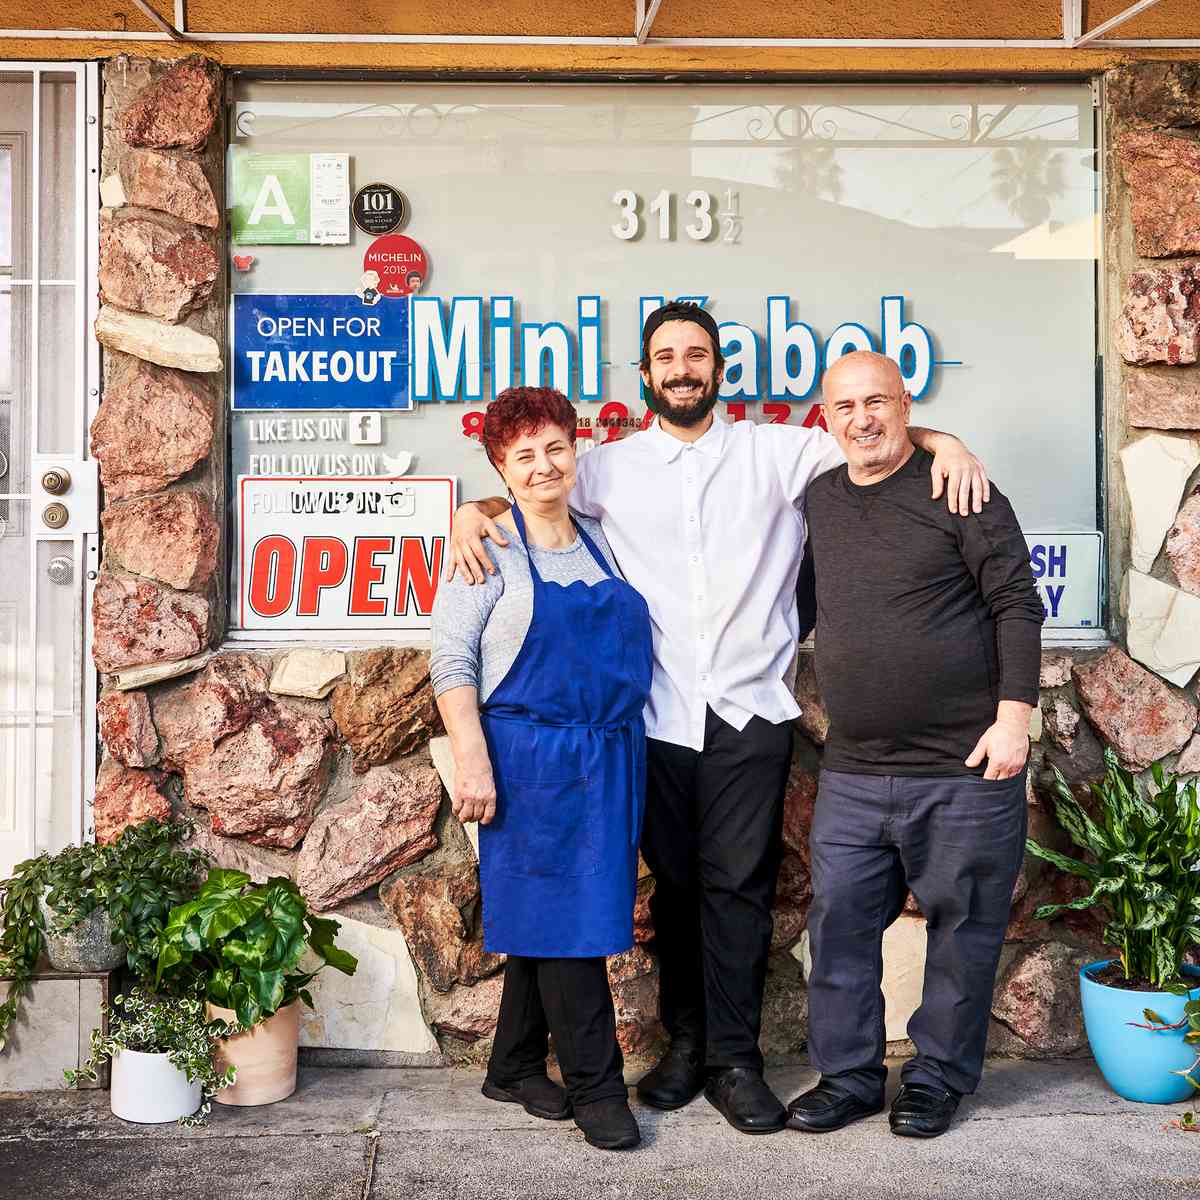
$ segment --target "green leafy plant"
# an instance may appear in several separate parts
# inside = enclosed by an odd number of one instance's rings
[[[200,991],[213,1004],[234,1010],[242,1027],[249,1029],[298,998],[314,1007],[306,985],[327,965],[353,976],[358,959],[335,945],[338,922],[312,914],[296,885],[287,877],[275,877],[256,887],[245,872],[213,869],[195,899],[172,910],[161,937],[156,982],[184,991]],[[311,949],[323,961],[316,971],[302,971],[298,967],[306,949]]]
[[[1046,920],[1064,911],[1099,907],[1106,917],[1102,938],[1118,950],[1125,979],[1147,981],[1153,990],[1168,990],[1177,982],[1187,951],[1200,941],[1200,809],[1195,778],[1185,783],[1155,763],[1151,770],[1154,787],[1144,793],[1132,773],[1122,768],[1112,748],[1105,750],[1106,775],[1090,789],[1096,801],[1096,819],[1091,817],[1073,794],[1062,774],[1055,769],[1056,811],[1058,821],[1088,858],[1070,858],[1028,839],[1027,851],[1088,882],[1090,893],[1068,903],[1039,906],[1034,915]]]
[[[204,1002],[197,997],[158,998],[147,994],[142,988],[133,987],[128,994],[114,996],[111,1005],[102,1006],[111,1019],[107,1035],[98,1028],[92,1030],[90,1059],[78,1070],[65,1070],[64,1075],[69,1086],[77,1086],[81,1079],[97,1080],[99,1067],[121,1050],[165,1054],[170,1062],[185,1074],[190,1083],[201,1082],[201,1107],[195,1113],[180,1118],[180,1125],[202,1125],[210,1111],[212,1098],[220,1089],[236,1081],[236,1067],[229,1066],[222,1073],[214,1066],[213,1049],[219,1040],[239,1031],[237,1024],[207,1019]]]
[[[53,932],[66,933],[99,908],[107,911],[113,926],[113,942],[125,944],[127,967],[140,979],[148,979],[156,966],[159,936],[170,909],[194,894],[208,858],[198,850],[181,851],[175,847],[192,835],[193,827],[185,822],[163,823],[151,820],[126,828],[111,844],[70,846],[54,855],[44,854],[18,864],[12,877],[0,882],[0,973],[13,979],[6,1002],[0,1006],[0,1051],[4,1047],[7,1031],[16,1016],[44,946],[45,924],[37,902],[42,896],[54,914]]]

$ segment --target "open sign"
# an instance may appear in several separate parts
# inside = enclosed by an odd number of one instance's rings
[[[241,539],[239,558],[240,619],[243,628],[280,629],[428,628],[439,579],[445,564],[453,511],[457,500],[456,480],[448,478],[355,478],[246,476],[240,479]]]

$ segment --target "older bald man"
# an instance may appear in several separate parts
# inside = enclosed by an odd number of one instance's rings
[[[936,1137],[949,1126],[961,1096],[974,1090],[981,1075],[993,983],[1026,835],[1025,775],[1030,713],[1038,698],[1041,609],[1020,527],[1009,503],[993,485],[989,506],[955,517],[928,495],[929,456],[909,438],[911,399],[891,358],[859,351],[837,361],[822,380],[825,417],[848,462],[811,482],[805,509],[814,557],[817,596],[816,669],[830,721],[810,842],[814,897],[810,914],[809,1047],[822,1080],[789,1105],[789,1126],[824,1133],[883,1109],[886,1076],[881,944],[883,932],[899,915],[911,889],[927,922],[928,946],[922,1003],[907,1028],[918,1053],[902,1070],[902,1087],[890,1110],[891,1130],[902,1136]]]

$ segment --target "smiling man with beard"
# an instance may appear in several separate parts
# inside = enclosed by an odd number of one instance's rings
[[[644,431],[581,456],[570,504],[580,514],[598,519],[627,579],[648,601],[655,667],[647,710],[647,804],[640,848],[656,879],[651,906],[660,961],[660,1011],[672,1043],[666,1056],[638,1085],[639,1098],[658,1109],[679,1109],[701,1092],[742,1133],[769,1133],[783,1128],[788,1114],[764,1081],[758,1041],[781,840],[783,799],[792,750],[792,720],[800,713],[792,692],[797,633],[796,581],[807,536],[802,506],[811,481],[846,460],[835,439],[822,429],[724,421],[713,415],[723,374],[719,332],[712,315],[695,305],[676,301],[651,313],[643,328],[641,374],[657,419]],[[978,462],[951,436],[912,429],[913,440],[932,451],[932,495],[937,499],[946,480],[951,513],[986,500],[987,481]],[[508,505],[493,499],[463,506],[455,517],[451,568],[479,582],[494,569],[481,538],[508,543],[493,518]]]

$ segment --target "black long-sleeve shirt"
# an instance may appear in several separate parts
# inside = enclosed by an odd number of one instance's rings
[[[963,765],[983,732],[995,719],[998,700],[1037,704],[1042,607],[1032,575],[1026,544],[1009,501],[994,487],[982,513],[959,517],[930,497],[931,455],[918,448],[900,470],[874,485],[854,485],[844,465],[817,478],[807,490],[806,513],[815,562],[817,605],[815,664],[822,696],[831,719],[822,763],[827,769],[870,774],[921,775],[982,774]]]

